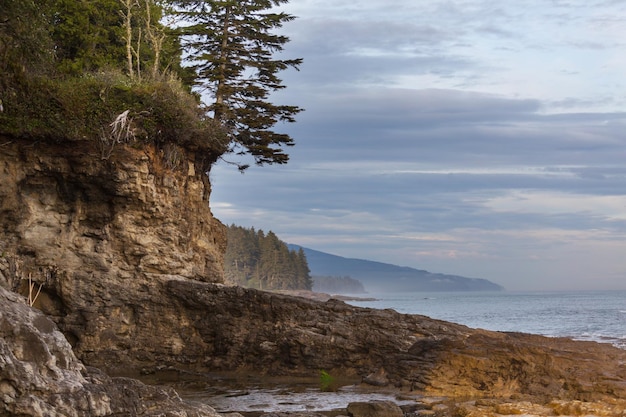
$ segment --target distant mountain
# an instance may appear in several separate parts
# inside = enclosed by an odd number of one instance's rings
[[[302,247],[312,276],[335,276],[342,277],[347,276],[361,281],[368,292],[392,292],[415,291],[433,292],[450,291],[500,291],[505,289],[499,285],[485,279],[473,278],[437,273],[433,273],[423,270],[366,260],[342,257]],[[292,250],[298,250],[300,246],[291,244],[287,246]]]
[[[346,276],[341,277],[335,276],[327,276],[311,275],[312,283],[312,290],[316,292],[335,294],[363,294],[367,292],[362,282],[353,278]]]

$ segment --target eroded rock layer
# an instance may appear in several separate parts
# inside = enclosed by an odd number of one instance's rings
[[[360,309],[332,299],[325,303],[251,290],[180,281],[166,282],[167,291],[183,311],[189,312],[186,317],[190,346],[201,346],[205,356],[196,357],[195,367],[207,369],[247,369],[276,374],[310,375],[323,368],[337,376],[355,376],[370,384],[456,397],[475,397],[488,396],[507,397],[525,395],[546,399],[561,398],[587,400],[606,398],[626,398],[626,351],[604,344],[513,333],[504,333],[478,330],[417,315],[404,315],[391,310]]]
[[[201,157],[182,151],[175,161],[168,160],[168,155],[153,144],[135,148],[122,145],[105,160],[97,146],[87,141],[52,145],[35,142],[7,142],[2,145],[0,157],[0,228],[0,247],[5,259],[5,266],[0,270],[6,283],[12,279],[7,263],[13,255],[21,265],[21,277],[30,273],[39,283],[42,279],[57,280],[44,286],[45,293],[53,290],[59,294],[86,297],[93,294],[93,283],[101,281],[104,285],[123,285],[135,290],[138,275],[177,275],[203,281],[221,282],[222,260],[225,243],[224,227],[212,217],[208,204],[210,187]],[[73,292],[73,287],[84,282],[90,286]]]

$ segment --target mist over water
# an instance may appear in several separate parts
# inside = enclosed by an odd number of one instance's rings
[[[587,340],[613,344],[626,350],[626,291],[582,291],[580,292],[477,292],[431,293],[416,292],[410,293],[369,293],[377,301],[349,301],[352,305],[379,309],[390,308],[402,313],[423,315],[472,327],[489,330],[531,333],[553,337],[568,337],[578,340]]]

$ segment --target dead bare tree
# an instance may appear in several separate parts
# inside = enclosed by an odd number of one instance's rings
[[[152,22],[153,15],[151,6],[153,5],[152,0],[144,0],[145,8],[145,28],[146,36],[152,47],[154,54],[154,59],[152,67],[152,73],[153,79],[157,77],[160,66],[161,54],[163,47],[163,43],[166,38],[166,35],[164,31]]]
[[[136,0],[121,0],[124,9],[119,12],[124,21],[124,26],[125,32],[124,39],[126,46],[127,67],[128,73],[131,78],[135,77],[133,59],[136,54],[133,45],[133,28],[132,24],[133,14],[133,7],[137,5]]]

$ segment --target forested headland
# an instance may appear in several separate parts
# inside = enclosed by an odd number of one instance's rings
[[[245,287],[267,290],[306,290],[324,293],[337,294],[354,294],[367,293],[361,282],[348,276],[329,276],[311,275],[307,258],[303,248],[285,243],[271,231],[267,232],[239,226],[233,224],[228,227],[227,238],[228,242],[224,261],[225,278],[228,283]]]
[[[312,281],[306,257],[302,249],[297,251],[289,249],[286,243],[281,240],[271,231],[265,233],[264,231],[241,227],[233,224],[228,227],[228,242],[224,265],[226,282],[246,287],[267,290],[312,290]]]

